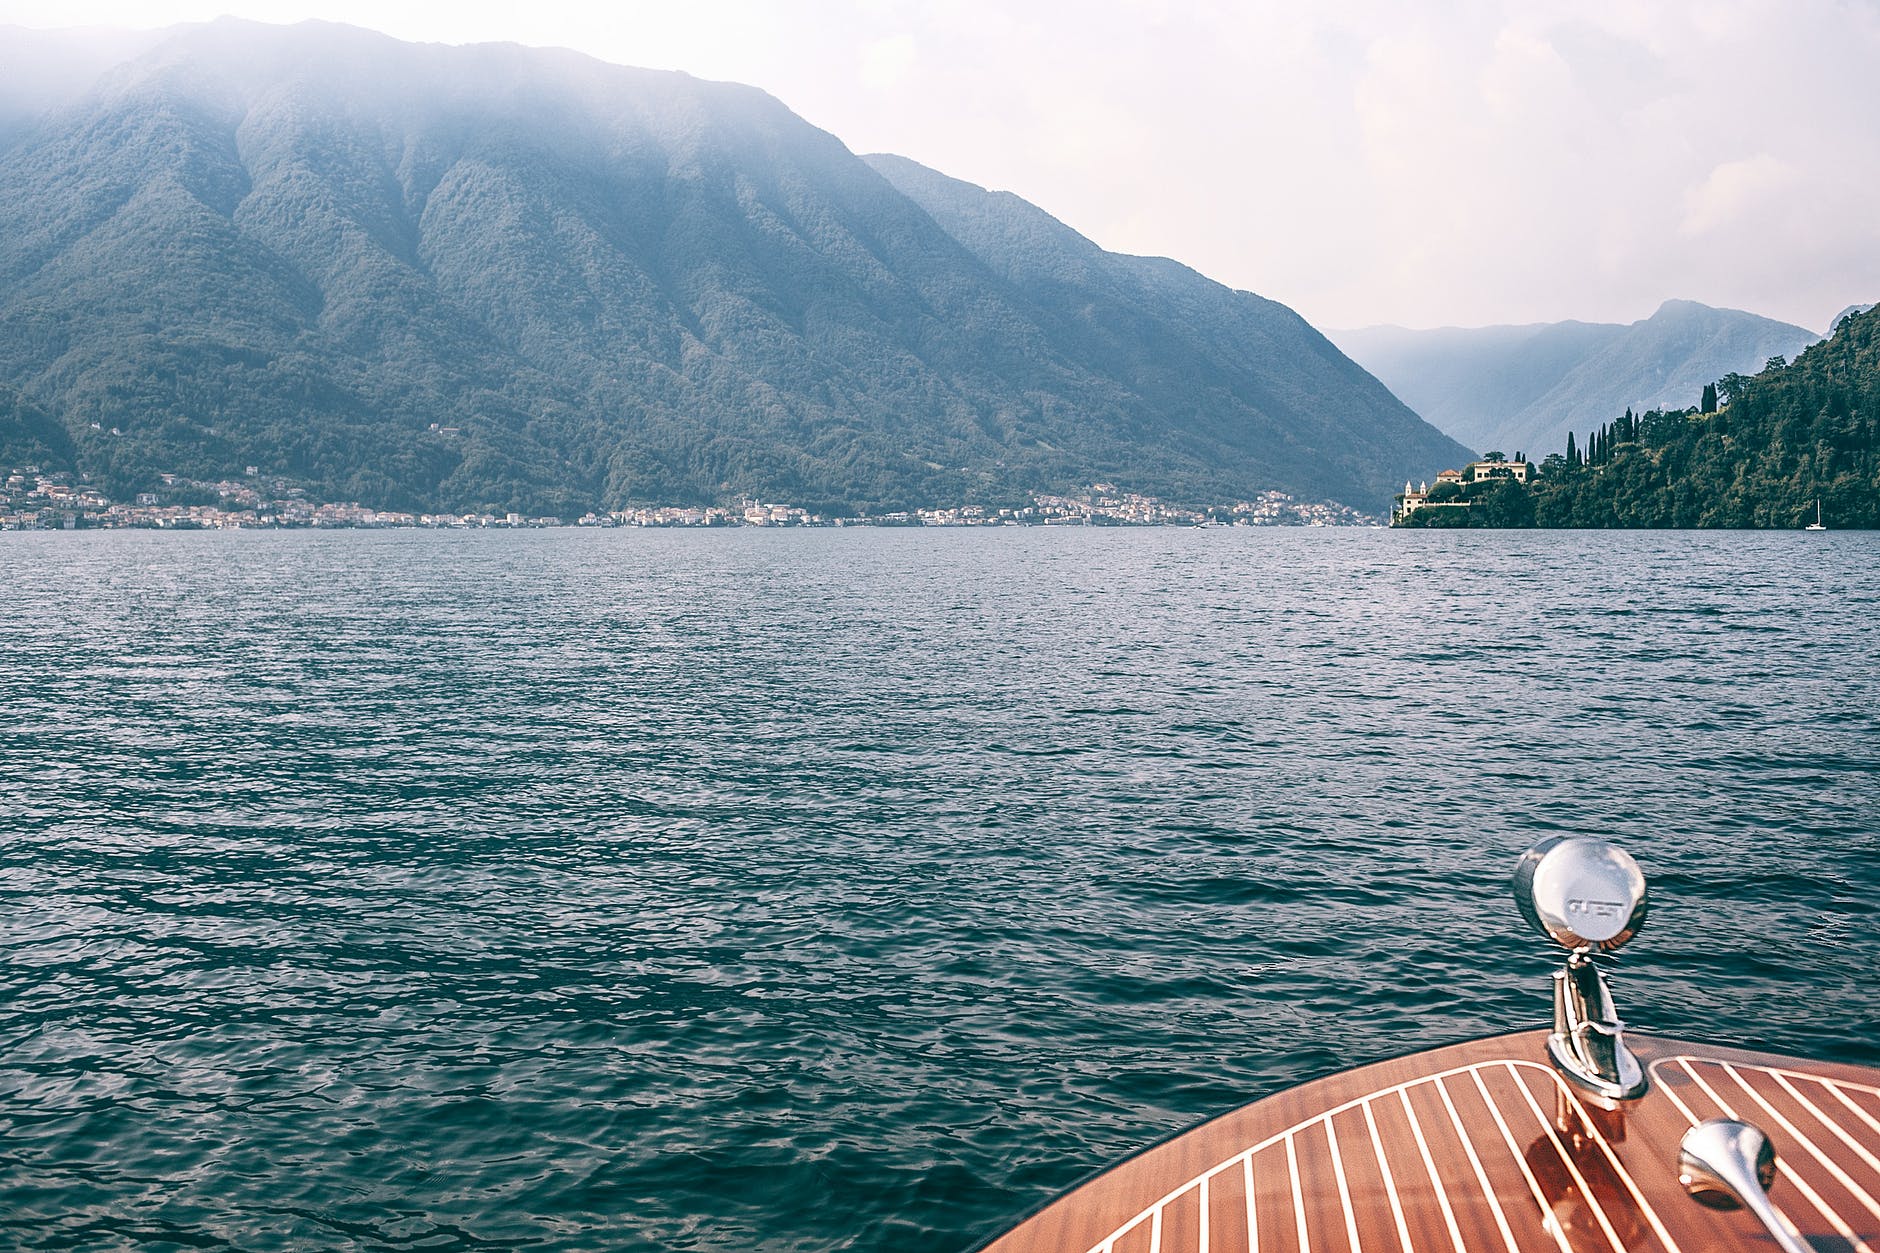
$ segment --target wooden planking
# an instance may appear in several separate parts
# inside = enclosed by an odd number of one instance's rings
[[[1157,1245],[1161,1250],[1200,1250],[1201,1190],[1206,1186],[1205,1181],[1170,1202],[1160,1213],[1160,1230]]]
[[[1433,1181],[1431,1170],[1440,1171],[1440,1163],[1422,1152],[1428,1147],[1427,1137],[1421,1138],[1421,1123],[1413,1127],[1410,1118],[1411,1105],[1404,1091],[1362,1102],[1362,1109],[1371,1115],[1384,1151],[1373,1153],[1383,1169],[1389,1169],[1402,1210],[1412,1249],[1463,1253],[1462,1234],[1447,1187],[1439,1187],[1440,1175]]]
[[[1250,1177],[1250,1170],[1229,1170],[1211,1178],[1208,1191],[1209,1243],[1204,1253],[1213,1253],[1217,1250],[1244,1250],[1249,1248],[1246,1180]]]
[[[1293,1203],[1286,1146],[1282,1142],[1250,1155],[1246,1160],[1251,1167],[1254,1184],[1254,1206],[1258,1253],[1297,1253],[1299,1245],[1296,1235],[1297,1214]]]
[[[1508,1220],[1505,1206],[1483,1182],[1485,1172],[1467,1126],[1449,1109],[1453,1101],[1438,1081],[1420,1083],[1404,1092],[1435,1164],[1437,1177],[1435,1181],[1450,1204],[1467,1250],[1491,1253],[1525,1253]]]
[[[1714,1057],[1709,1049],[1702,1054],[1661,1057],[1650,1068],[1655,1079],[1664,1079],[1664,1096],[1691,1120],[1722,1116],[1743,1118],[1761,1127],[1775,1143],[1782,1167],[1771,1197],[1776,1206],[1803,1236],[1817,1235],[1855,1253],[1880,1253],[1880,1207],[1873,1204],[1873,1181],[1858,1178],[1869,1171],[1861,1155],[1833,1142],[1820,1144],[1804,1130],[1807,1108],[1769,1082],[1779,1075],[1796,1082],[1812,1082],[1825,1093],[1875,1091],[1874,1086],[1820,1074],[1806,1063],[1779,1064],[1772,1059]],[[1880,1156],[1880,1137],[1867,1142],[1858,1131],[1873,1132],[1855,1120],[1838,1125],[1868,1153]]]
[[[1552,1074],[1532,1065],[1490,1067],[1482,1082],[1528,1140],[1521,1159],[1546,1205],[1548,1229],[1562,1249],[1660,1250],[1675,1253],[1675,1244],[1614,1150],[1615,1120],[1594,1118],[1597,1111],[1579,1105]]]
[[[1543,1127],[1532,1118],[1519,1094],[1519,1082],[1499,1066],[1480,1068],[1440,1083],[1459,1122],[1473,1140],[1474,1156],[1487,1182],[1487,1194],[1506,1227],[1503,1240],[1512,1240],[1521,1253],[1558,1253],[1566,1246],[1552,1231],[1559,1196],[1540,1184],[1554,1164],[1553,1150]],[[1543,1169],[1537,1173],[1531,1161],[1539,1155]]]
[[[1676,1180],[1677,1141],[1694,1121],[1728,1111],[1760,1125],[1775,1140],[1784,1168],[1771,1197],[1804,1238],[1853,1253],[1880,1253],[1880,1073],[1639,1037],[1633,1043],[1654,1079],[1648,1096],[1614,1113],[1586,1104],[1544,1061],[1544,1033],[1534,1032],[1459,1045],[1333,1075],[1238,1109],[1108,1171],[988,1245],[985,1253],[1614,1253],[1695,1253],[1710,1249],[1769,1247],[1749,1217],[1703,1209],[1686,1197]]]
[[[1355,1219],[1359,1245],[1367,1253],[1407,1253],[1407,1239],[1396,1217],[1401,1209],[1401,1199],[1393,1207],[1394,1177],[1387,1189],[1383,1170],[1363,1107],[1356,1107],[1335,1116],[1329,1122],[1337,1137]]]
[[[1718,1063],[1733,1085],[1729,1090],[1745,1116],[1763,1126],[1772,1121],[1804,1152],[1793,1164],[1811,1171],[1814,1165],[1832,1179],[1842,1198],[1840,1209],[1850,1202],[1866,1211],[1872,1219],[1880,1220],[1880,1202],[1874,1195],[1880,1191],[1880,1157],[1832,1120],[1778,1070]],[[1829,1190],[1825,1179],[1821,1181],[1824,1190]]]
[[[1307,1249],[1326,1250],[1345,1247],[1344,1222],[1333,1180],[1331,1161],[1322,1124],[1310,1124],[1287,1138],[1287,1146],[1292,1154],[1288,1164],[1293,1203],[1309,1237],[1305,1244]]]
[[[1153,1222],[1144,1222],[1119,1235],[1112,1243],[1103,1247],[1115,1253],[1155,1253],[1159,1248],[1159,1233]]]

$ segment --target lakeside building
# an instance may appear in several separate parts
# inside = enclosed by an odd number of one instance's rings
[[[1497,452],[1467,464],[1461,470],[1445,469],[1437,475],[1434,485],[1426,482],[1414,489],[1407,479],[1403,491],[1394,497],[1389,525],[1398,526],[1411,514],[1425,508],[1468,508],[1467,489],[1482,484],[1512,482],[1525,486],[1535,477],[1536,468],[1519,453],[1511,461]]]
[[[1426,505],[1430,486],[1426,481],[1413,490],[1410,481],[1406,479],[1403,492],[1396,496],[1390,518],[1391,525],[1395,526],[1410,514]]]
[[[1461,478],[1459,472],[1451,470],[1439,475],[1434,486],[1426,482],[1413,491],[1407,479],[1404,492],[1395,495],[1389,524],[1394,527],[1402,524],[1412,513],[1425,509],[1468,509],[1468,504],[1461,496]],[[1431,496],[1445,485],[1453,485],[1454,491],[1449,499],[1432,500]]]
[[[1534,473],[1534,466],[1526,460],[1519,452],[1513,461],[1496,455],[1468,463],[1461,472],[1459,481],[1468,484],[1497,481],[1513,481],[1526,486]]]

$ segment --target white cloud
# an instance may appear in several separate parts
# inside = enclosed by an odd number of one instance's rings
[[[912,35],[903,33],[875,41],[864,49],[862,55],[861,78],[864,84],[878,90],[888,90],[901,85],[908,77],[917,55],[916,41]]]
[[[1784,200],[1797,194],[1798,171],[1792,164],[1765,152],[1749,158],[1717,164],[1702,183],[1691,188],[1686,196],[1686,211],[1679,233],[1688,236],[1699,236],[1742,224],[1746,218],[1780,209]]]

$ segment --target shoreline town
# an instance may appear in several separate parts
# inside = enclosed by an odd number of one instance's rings
[[[508,512],[435,513],[377,510],[355,502],[317,503],[287,483],[240,480],[201,482],[166,474],[163,491],[142,493],[131,503],[114,502],[85,478],[26,467],[0,475],[0,530],[156,529],[160,530],[633,527],[675,528],[768,527],[1109,525],[1114,526],[1379,526],[1382,519],[1335,503],[1302,501],[1279,491],[1266,491],[1248,500],[1201,509],[1184,507],[1108,484],[1095,484],[1079,495],[1034,495],[1030,506],[1011,508],[971,505],[850,517],[829,515],[794,506],[748,499],[735,506],[640,506],[568,519]]]

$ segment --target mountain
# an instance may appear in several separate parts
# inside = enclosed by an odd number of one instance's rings
[[[1473,449],[1539,452],[1563,446],[1567,431],[1600,425],[1625,410],[1694,405],[1704,386],[1730,373],[1754,372],[1775,356],[1791,357],[1822,337],[1808,330],[1743,312],[1672,299],[1646,319],[1627,325],[1569,321],[1549,324],[1413,330],[1386,326],[1328,333],[1338,345],[1432,423]]]
[[[1328,455],[1352,463],[1356,474],[1394,474],[1427,438],[1423,423],[1406,420],[1407,411],[1376,379],[1354,373],[1350,359],[1288,307],[1247,292],[1230,289],[1175,261],[1109,253],[1035,206],[1009,193],[991,192],[894,155],[863,158],[1035,309],[1054,346],[1166,413],[1189,415],[1189,430],[1219,442],[1252,441],[1289,479],[1306,479]],[[1286,414],[1313,412],[1319,419],[1309,441]]]
[[[1544,457],[1539,478],[1526,491],[1513,482],[1433,489],[1430,502],[1467,504],[1467,508],[1419,508],[1405,520],[1412,526],[1673,527],[1798,528],[1815,520],[1817,507],[1830,529],[1880,528],[1880,311],[1869,309],[1839,318],[1833,336],[1806,349],[1792,362],[1772,362],[1754,377],[1728,373],[1717,383],[1722,406],[1710,414],[1693,407],[1622,414],[1588,432],[1584,452]]]
[[[509,45],[419,46],[328,23],[277,27],[227,20],[169,30],[77,92],[68,84],[0,129],[0,459],[64,442],[70,462],[123,494],[168,471],[211,480],[252,466],[323,496],[391,507],[504,508],[563,513],[635,502],[694,503],[750,494],[838,511],[1001,499],[1098,481],[1193,502],[1240,498],[1267,487],[1374,508],[1410,470],[1462,452],[1283,306],[1219,286],[1172,262],[1108,255],[1036,209],[883,157],[869,164],[759,90]]]

